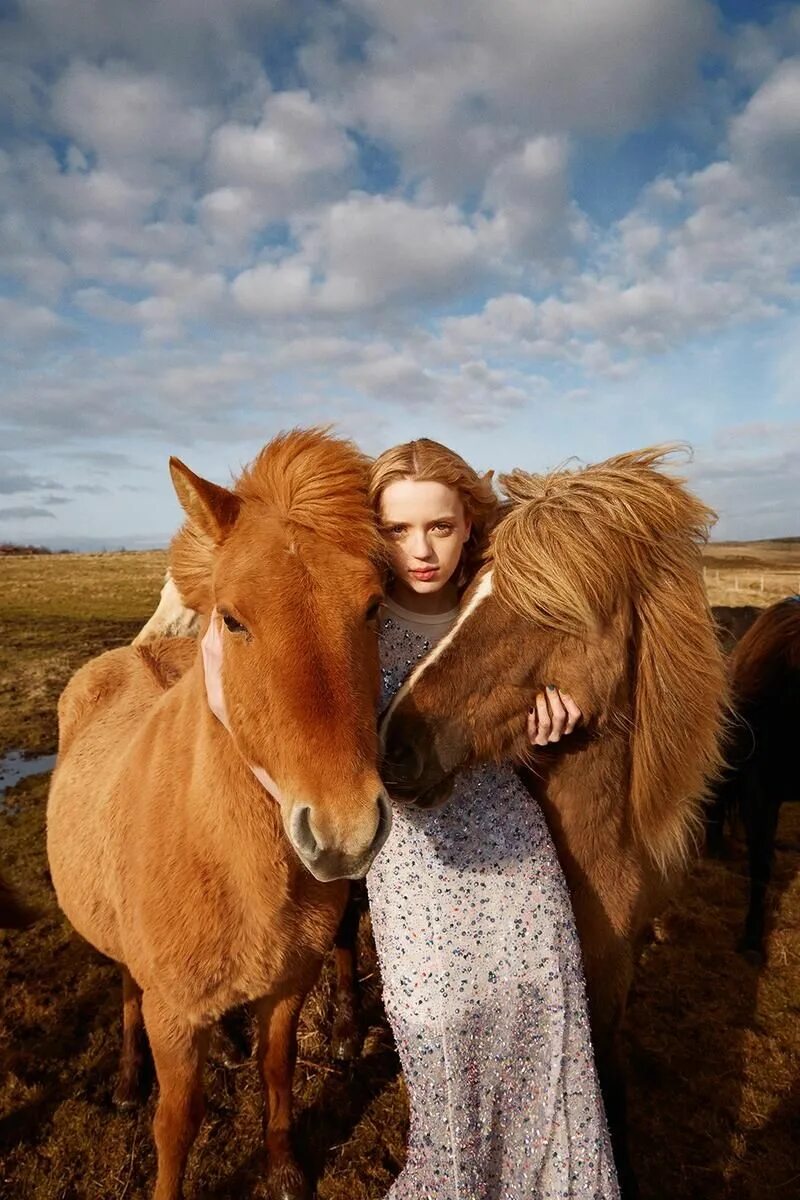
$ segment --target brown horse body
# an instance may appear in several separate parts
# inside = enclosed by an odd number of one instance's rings
[[[455,773],[470,764],[512,758],[527,764],[522,773],[544,808],[571,892],[584,957],[597,1058],[622,1179],[628,1175],[624,1146],[624,1090],[615,1040],[635,966],[635,945],[693,850],[707,787],[719,768],[718,741],[726,693],[723,661],[704,593],[699,547],[711,514],[675,481],[654,469],[658,453],[643,451],[578,471],[536,477],[517,472],[502,479],[512,504],[496,530],[488,563],[464,598],[456,627],[416,668],[383,719],[384,775],[394,795],[424,804],[442,800]],[[582,728],[557,747],[530,750],[525,733],[525,714],[536,693],[551,682],[575,696],[586,719]]]
[[[367,500],[365,463],[352,447],[314,432],[275,439],[230,493],[172,463],[176,489],[188,513],[194,584],[204,580],[205,600],[224,614],[222,679],[230,720],[230,733],[208,708],[201,646],[181,638],[108,652],[78,670],[59,702],[59,756],[48,803],[48,854],[59,903],[79,933],[123,966],[124,1028],[120,1101],[134,1099],[143,1017],[161,1089],[154,1127],[159,1160],[156,1200],[180,1196],[186,1157],[202,1116],[202,1067],[213,1022],[228,1009],[247,1000],[257,1002],[260,1022],[260,1062],[268,1097],[267,1143],[272,1185],[285,1197],[305,1196],[305,1184],[290,1149],[291,1083],[298,1012],[337,931],[351,878],[363,874],[387,833],[387,804],[376,769],[377,640],[374,619],[379,592],[378,541]],[[278,784],[272,797],[254,776],[251,765],[268,770]]]

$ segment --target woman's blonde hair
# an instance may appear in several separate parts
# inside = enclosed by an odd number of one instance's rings
[[[463,550],[460,568],[455,581],[459,589],[465,587],[479,567],[488,544],[488,538],[499,514],[499,502],[491,484],[492,470],[481,476],[455,452],[438,442],[427,438],[420,438],[387,449],[373,461],[370,472],[369,499],[379,519],[382,493],[391,483],[404,479],[437,482],[453,489],[461,500],[465,516],[471,523],[471,531]]]

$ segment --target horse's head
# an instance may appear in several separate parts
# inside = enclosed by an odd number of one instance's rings
[[[571,693],[590,722],[587,734],[616,742],[615,780],[626,780],[618,803],[653,859],[664,868],[685,856],[707,781],[719,767],[718,740],[726,693],[724,668],[704,592],[700,548],[713,515],[675,479],[655,469],[664,451],[645,450],[582,469],[536,476],[517,471],[500,478],[511,507],[494,532],[489,561],[464,598],[456,626],[414,670],[381,722],[384,777],[392,794],[426,805],[446,797],[454,772],[474,763],[530,756],[525,719],[535,693],[551,682]],[[558,749],[558,762],[580,747],[585,731]],[[613,787],[609,773],[597,787]]]
[[[320,880],[363,876],[389,831],[390,809],[377,769],[376,711],[379,681],[376,620],[381,593],[379,539],[367,497],[367,462],[352,445],[317,431],[295,431],[272,441],[230,490],[201,479],[176,459],[171,460],[173,483],[190,523],[194,595],[204,594],[197,606],[213,604],[222,619],[222,684],[231,733],[242,758],[275,780],[285,832],[307,869]],[[180,586],[182,565],[174,568]]]
[[[455,773],[467,766],[483,762],[529,757],[531,749],[527,735],[527,713],[536,695],[551,678],[575,695],[586,713],[586,688],[575,668],[575,639],[566,647],[564,637],[541,628],[523,608],[508,604],[497,587],[496,565],[488,564],[465,595],[456,626],[413,671],[383,716],[380,731],[383,755],[382,774],[390,793],[398,799],[413,800],[419,807],[432,807],[448,798]]]

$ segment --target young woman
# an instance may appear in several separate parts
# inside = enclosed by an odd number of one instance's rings
[[[395,806],[393,831],[367,876],[373,928],[381,967],[385,1005],[399,1051],[410,1097],[411,1123],[407,1164],[389,1194],[390,1200],[553,1200],[574,1197],[615,1200],[618,1188],[591,1047],[581,956],[568,892],[542,812],[509,766],[473,768],[459,776],[449,803],[434,811]],[[459,593],[476,565],[496,502],[489,481],[478,476],[459,456],[436,442],[424,438],[386,451],[373,464],[371,493],[387,541],[391,568],[380,632],[384,704],[388,703],[412,667],[455,623]],[[580,715],[573,701],[551,686],[529,715],[531,740],[540,745],[570,731]]]

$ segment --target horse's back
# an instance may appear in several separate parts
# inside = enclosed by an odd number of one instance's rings
[[[64,689],[58,701],[59,756],[63,757],[78,733],[85,730],[89,722],[113,715],[125,721],[150,706],[189,669],[196,653],[196,641],[191,638],[171,638],[157,640],[141,646],[128,645],[107,651],[90,660],[77,670]]]
[[[114,897],[118,847],[125,834],[125,814],[120,807],[121,782],[130,766],[128,751],[151,710],[188,669],[198,650],[194,639],[170,639],[170,644],[151,643],[142,647],[125,646],[106,652],[83,665],[70,680],[59,700],[59,754],[49,791],[47,815],[47,845],[51,874],[59,903],[75,928],[103,953],[122,960]]]

